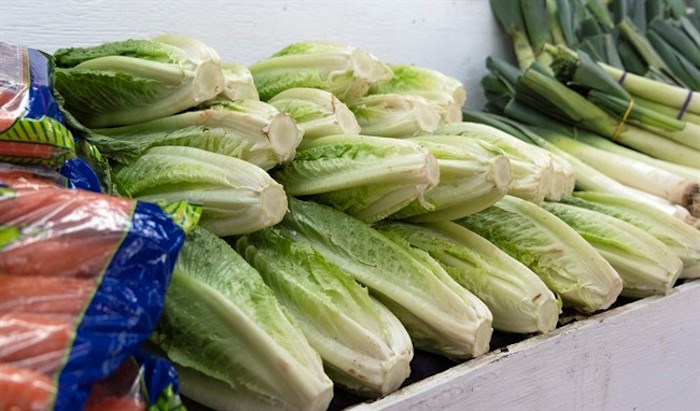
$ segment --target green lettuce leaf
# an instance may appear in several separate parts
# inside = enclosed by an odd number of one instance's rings
[[[430,102],[421,96],[400,94],[373,94],[364,97],[351,104],[350,108],[353,112],[361,128],[362,134],[398,138],[429,134],[435,131],[440,122],[440,113]]]
[[[367,136],[350,136],[339,135],[323,137],[303,142],[294,160],[280,168],[274,174],[274,178],[284,186],[287,193],[296,196],[309,196],[316,201],[331,205],[360,219],[371,222],[377,221],[404,207],[428,189],[437,185],[439,177],[439,169],[434,156],[428,151],[417,144],[409,141]]]
[[[574,230],[551,213],[532,203],[511,196],[507,196],[492,207],[454,222],[482,236],[502,250],[528,267],[539,276],[550,289],[560,295],[565,305],[584,312],[592,312],[608,308],[616,300],[622,289],[622,280],[618,274],[603,257]]]
[[[342,134],[347,135],[357,135],[360,131],[360,127],[353,114],[347,106],[330,93],[324,90],[308,88],[292,88],[279,93],[268,102],[281,111],[289,114],[304,131],[304,139],[308,140],[319,137]]]
[[[262,169],[245,161],[189,147],[178,147],[165,146],[149,148],[143,155],[133,162],[115,169],[114,178],[122,189],[124,195],[150,201],[164,201],[169,202],[184,200],[192,204],[202,206],[200,225],[221,236],[243,234],[276,224],[282,219],[287,208],[287,198],[282,186],[276,182]]]
[[[321,359],[311,347],[291,317],[277,301],[258,273],[224,241],[203,229],[197,227],[187,238],[177,261],[161,318],[152,339],[180,369],[181,389],[185,395],[209,407],[235,409],[267,408],[325,410],[332,398],[332,384],[323,371]]]
[[[293,235],[282,227],[265,229],[241,238],[237,242],[237,249],[260,273],[280,301],[296,320],[312,347],[318,351],[324,361],[326,371],[335,382],[363,396],[376,397],[395,391],[409,375],[409,364],[413,355],[413,348],[409,335],[396,317],[385,307],[368,294],[368,290],[360,285],[341,267],[332,263],[307,244],[293,241]]]
[[[61,49],[54,54],[57,67],[55,74],[55,86],[64,98],[66,107],[81,123],[92,128],[126,125],[151,120],[180,112],[214,97],[223,90],[224,80],[218,56],[214,50],[196,40],[174,35],[163,35],[150,40],[131,40],[108,43],[96,47]]]
[[[372,55],[356,47],[328,42],[303,42],[289,45],[269,58],[256,63],[249,67],[262,100],[266,101],[283,91],[290,88],[301,87],[316,88],[329,91],[342,101],[348,103],[356,100],[365,95],[372,83],[388,78],[391,74],[391,70]]]
[[[238,100],[234,102],[221,101],[202,106],[195,110],[129,126],[95,129],[88,137],[89,141],[96,145],[103,154],[121,163],[127,163],[135,160],[151,147],[162,146],[181,146],[194,147],[214,153],[241,159],[254,164],[264,169],[269,169],[294,157],[295,150],[302,137],[302,132],[296,125],[293,119],[270,105],[256,100]]]
[[[486,304],[493,315],[493,325],[495,329],[507,332],[523,333],[546,332],[554,329],[557,325],[559,308],[557,299],[535,273],[483,238],[468,230],[452,222],[443,222],[421,225],[393,222],[384,222],[374,227],[379,231],[393,240],[407,242],[410,246],[423,250],[440,263],[455,281],[473,293]]]
[[[562,200],[564,203],[606,214],[633,225],[647,232],[663,242],[682,260],[684,266],[680,278],[700,278],[700,231],[678,219],[643,203],[624,197],[603,193],[585,191],[587,192],[576,192],[573,197],[566,197]]]
[[[398,317],[408,331],[416,347],[442,354],[451,358],[468,358],[486,353],[490,339],[492,315],[486,306],[472,294],[458,284],[433,260],[426,253],[420,254],[396,244],[364,223],[337,210],[318,204],[290,199],[290,210],[281,224],[295,243],[306,244],[335,265],[342,268],[356,280],[370,289],[371,294],[377,298]]]
[[[461,82],[434,70],[419,66],[390,64],[393,74],[389,79],[372,84],[369,94],[384,94],[393,93],[420,96],[429,101],[438,111],[442,120],[447,123],[458,122],[462,120],[462,114],[461,110],[467,98],[467,94]]]
[[[623,221],[598,212],[565,204],[546,203],[541,206],[569,225],[587,241],[609,262],[622,278],[623,284],[622,295],[633,297],[642,297],[667,294],[673,286],[683,267],[681,260],[667,246],[647,232]]]
[[[453,220],[482,210],[492,205],[505,196],[511,186],[512,176],[510,162],[500,149],[484,141],[456,136],[433,135],[407,139],[430,151],[436,157],[440,172],[440,180],[437,186],[428,190],[418,198],[396,213],[392,214],[391,218],[398,219],[410,218],[418,222]]]

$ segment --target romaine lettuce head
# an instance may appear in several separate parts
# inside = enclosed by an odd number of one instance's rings
[[[224,236],[248,233],[276,224],[282,219],[287,208],[287,197],[281,185],[276,182],[261,168],[242,160],[190,147],[163,146],[150,148],[134,162],[115,168],[114,177],[121,189],[123,195],[150,201],[170,201],[185,200],[193,204],[202,206],[201,225],[219,236]]]
[[[340,134],[349,135],[359,135],[360,127],[353,114],[347,106],[330,93],[324,90],[309,88],[292,88],[279,93],[268,102],[281,111],[289,114],[304,131],[304,139],[308,140],[320,137]]]
[[[350,107],[360,125],[362,134],[389,137],[399,138],[430,134],[438,127],[440,120],[440,113],[430,102],[421,96],[400,94],[378,94],[368,95],[351,104]]]
[[[151,147],[160,146],[181,146],[194,147],[207,151],[244,160],[267,170],[278,164],[291,160],[294,156],[296,148],[301,141],[303,132],[297,126],[291,117],[268,104],[255,100],[238,100],[234,102],[228,101],[219,101],[201,106],[194,110],[134,125],[101,129],[95,129],[88,138],[103,154],[121,163],[127,163],[135,160]]]
[[[592,192],[587,191],[583,192],[575,192],[573,197],[567,197],[562,200],[564,203],[588,209],[606,214],[631,224],[647,232],[663,242],[682,260],[684,266],[679,278],[700,278],[700,231],[692,226],[676,218],[648,205],[629,198],[606,193]]]
[[[513,176],[513,183],[507,194],[538,203],[542,203],[552,183],[554,177],[553,162],[547,151],[532,144],[525,143],[517,138],[498,129],[487,125],[470,122],[460,122],[441,125],[434,134],[453,135],[462,136],[466,138],[483,140],[503,151],[510,162]]]
[[[415,347],[439,353],[451,358],[461,359],[481,355],[487,351],[491,334],[492,316],[486,305],[452,279],[427,253],[398,245],[364,223],[330,207],[290,198],[290,210],[281,225],[289,234],[294,243],[306,244],[335,265],[342,268],[357,281],[369,288],[370,292],[397,316],[409,332]]]
[[[338,135],[324,137],[302,142],[294,160],[280,168],[274,174],[274,178],[284,186],[287,193],[294,196],[309,196],[316,201],[331,205],[364,221],[372,222],[377,221],[404,207],[428,189],[436,186],[439,180],[439,169],[436,159],[429,151],[410,141],[368,136],[352,136]]]
[[[211,408],[233,410],[248,410],[253,409],[326,410],[332,396],[332,383],[324,373],[320,357],[309,344],[291,316],[277,301],[258,273],[223,240],[201,228],[197,228],[187,238],[178,258],[162,315],[152,339],[179,368],[182,393]]]
[[[413,349],[410,337],[404,327],[392,313],[374,298],[341,267],[331,262],[306,243],[293,241],[294,235],[283,227],[265,229],[241,238],[236,243],[237,249],[261,274],[280,302],[293,316],[312,346],[321,355],[326,371],[333,381],[362,396],[377,397],[396,390],[409,375]]]
[[[168,34],[156,37],[150,40],[130,40],[107,43],[96,47],[60,49],[54,55],[57,68],[55,72],[55,86],[65,100],[65,107],[83,124],[92,128],[109,127],[133,124],[171,115],[195,106],[216,96],[224,90],[224,79],[218,55],[215,51],[199,41],[182,36]]]
[[[554,203],[544,203],[542,207],[558,217],[579,233],[587,241],[609,262],[622,278],[623,284],[622,296],[641,297],[667,294],[673,286],[683,268],[682,262],[669,247],[647,232],[630,224],[599,212],[564,204]]]
[[[372,55],[356,47],[329,42],[317,41],[295,43],[288,46],[266,59],[256,63],[249,67],[262,100],[267,101],[284,90],[296,87],[303,87],[323,89],[330,92],[343,102],[348,103],[356,100],[365,95],[372,83],[386,79],[391,75],[391,70]]]
[[[443,122],[449,123],[462,121],[462,108],[468,96],[461,82],[432,69],[411,65],[389,64],[393,74],[389,79],[375,83],[370,88],[369,94],[383,94],[392,93],[421,96],[429,101],[438,111]]]
[[[396,213],[392,214],[391,218],[396,219],[409,218],[415,222],[444,221],[456,219],[482,210],[492,205],[505,196],[511,186],[512,176],[510,162],[500,149],[484,141],[456,136],[433,135],[410,138],[406,140],[416,143],[436,156],[440,172],[440,180],[437,186],[426,191],[418,198]]]
[[[572,228],[555,216],[537,205],[515,197],[507,196],[493,206],[480,212],[454,221],[483,237],[528,267],[539,276],[550,289],[561,297],[565,305],[584,312],[592,312],[608,308],[616,300],[622,289],[622,281],[619,275],[605,259]]]
[[[526,160],[526,163],[513,166],[521,170],[513,173],[524,177],[515,177],[516,184],[509,194],[521,198],[537,203],[541,202],[542,194],[548,201],[559,201],[563,196],[572,195],[576,181],[573,165],[566,159],[552,151],[549,144],[529,128],[509,119],[492,114],[463,111],[464,119],[470,122],[445,125],[441,132],[449,134],[453,132],[461,135],[463,130],[468,133],[473,129],[472,122],[481,123],[490,128],[483,128],[478,131],[485,134],[482,138],[497,145],[509,154],[511,162]],[[535,160],[543,154],[548,155],[550,165],[549,169],[550,177],[546,177],[530,179],[526,177],[529,173],[527,162],[534,160],[538,162],[543,160]],[[488,130],[496,129],[506,133],[493,135]],[[512,143],[514,138],[520,140],[520,143]],[[533,150],[527,147],[538,147]]]
[[[557,325],[559,308],[557,299],[535,273],[488,241],[463,227],[451,222],[443,222],[420,225],[396,222],[382,222],[375,227],[378,231],[397,242],[407,242],[410,246],[423,250],[440,263],[453,279],[470,291],[486,304],[493,315],[493,325],[495,329],[507,332],[524,333],[546,332],[554,329]]]

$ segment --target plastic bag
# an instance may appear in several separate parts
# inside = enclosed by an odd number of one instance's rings
[[[105,379],[94,384],[84,409],[88,411],[184,411],[185,407],[181,404],[177,374],[174,367],[168,360],[160,358],[146,352],[140,351],[121,365],[117,371]]]
[[[92,191],[100,194],[102,190],[99,179],[96,173],[86,161],[81,158],[74,158],[66,161],[62,166],[60,170],[61,175],[65,176],[67,181],[67,187]]]
[[[15,392],[16,386],[0,386],[0,410],[13,405],[21,409],[77,410],[82,408],[94,382],[109,376],[136,351],[152,332],[160,315],[173,267],[184,238],[183,230],[157,205],[60,187],[60,175],[0,164],[0,341],[0,384],[25,379],[28,383],[18,386],[23,389]],[[52,394],[48,404],[35,395],[47,387]]]
[[[75,143],[72,135],[64,125],[59,106],[54,99],[52,79],[52,61],[39,51],[21,46],[16,46],[0,42],[0,161],[18,163],[60,166],[67,160],[75,156]]]
[[[185,411],[179,396],[179,386],[177,374],[173,366],[169,361],[144,352],[138,352],[128,359],[113,373],[104,379],[94,383],[83,409],[85,411]],[[0,403],[4,406],[3,410],[44,410],[50,408],[55,392],[51,378],[45,374],[26,368],[21,368],[0,364],[0,391],[6,399],[0,399]],[[30,403],[32,408],[24,408]]]

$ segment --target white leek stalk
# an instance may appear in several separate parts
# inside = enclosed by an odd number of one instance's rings
[[[619,82],[624,74],[625,78],[621,85],[631,94],[640,96],[646,99],[681,110],[685,105],[687,111],[700,116],[700,93],[692,91],[657,81],[631,73],[626,73],[619,69],[609,66],[605,64],[599,63],[602,68],[615,80]]]
[[[644,154],[614,143],[611,141],[591,133],[583,133],[579,132],[576,136],[578,140],[603,150],[630,158],[639,161],[643,162],[681,176],[700,184],[700,169],[680,165],[653,158]]]
[[[627,186],[609,177],[575,157],[539,136],[532,136],[534,142],[539,146],[555,153],[568,161],[574,167],[576,179],[576,187],[582,190],[589,191],[596,191],[619,195],[639,201],[690,224],[695,223],[695,218],[691,216],[687,209],[654,195],[643,192]],[[545,133],[550,131],[548,130],[535,128],[531,128],[538,133]]]
[[[606,175],[624,184],[666,199],[672,202],[691,209],[696,207],[700,208],[700,186],[693,181],[646,163],[615,154],[558,134],[540,130],[539,135],[556,146],[579,159]]]

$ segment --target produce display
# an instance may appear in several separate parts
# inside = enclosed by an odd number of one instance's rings
[[[225,410],[327,410],[340,389],[365,400],[386,396],[410,382],[412,362],[420,350],[458,362],[486,354],[495,333],[546,334],[556,329],[566,314],[591,315],[612,307],[619,299],[667,295],[680,279],[700,279],[700,14],[689,14],[679,0],[490,0],[496,19],[513,41],[517,65],[489,56],[481,83],[488,102],[482,112],[464,109],[467,93],[460,81],[430,68],[387,62],[355,46],[321,41],[297,42],[247,67],[192,38],[172,34],[57,50],[53,55],[0,42],[0,393],[0,410],[184,410],[179,392],[197,407]]]

